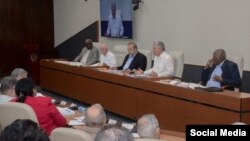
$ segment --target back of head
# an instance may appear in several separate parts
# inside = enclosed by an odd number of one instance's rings
[[[32,79],[26,78],[22,78],[24,79],[19,80],[16,85],[15,90],[16,94],[18,98],[18,100],[16,101],[24,103],[26,96],[32,96],[34,95],[35,85],[35,84]]]
[[[106,114],[104,110],[101,106],[100,104],[96,104],[94,105],[90,106],[92,107],[87,108],[86,113],[84,120],[85,124],[90,127],[103,127],[105,125],[106,121]]]
[[[151,114],[148,114],[144,115],[138,120],[137,125],[137,131],[141,138],[150,138],[159,139],[160,136],[159,125],[157,118],[156,119],[155,115]]]
[[[98,132],[95,138],[95,141],[134,141],[134,139],[132,135],[129,131],[129,130],[123,127],[119,127],[115,125],[110,125],[106,126],[101,130]]]
[[[16,120],[11,124],[5,128],[1,134],[0,139],[2,141],[49,141],[48,135],[43,132],[43,130],[38,127],[37,123],[31,120],[21,119],[23,120],[20,119]]]
[[[21,68],[16,68],[11,72],[11,76],[17,79],[18,80],[23,79],[21,78],[26,78],[28,73],[27,71]]]
[[[8,91],[15,88],[15,86],[17,82],[18,81],[14,78],[10,76],[7,76],[3,78],[0,83],[1,84],[0,87],[0,93],[3,94],[7,94]]]

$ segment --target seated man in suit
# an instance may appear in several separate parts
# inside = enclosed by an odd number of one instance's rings
[[[104,110],[100,104],[95,104],[93,105],[88,108],[87,107],[86,113],[86,117],[85,115],[84,121],[86,125],[87,126],[83,126],[81,129],[86,132],[90,134],[93,139],[95,138],[97,132],[103,128],[105,126],[106,122],[106,114]]]
[[[140,137],[142,138],[159,139],[160,139],[160,132],[159,123],[156,117],[154,116],[156,115],[150,114],[146,114],[142,116],[137,122],[137,131]]]
[[[99,51],[97,47],[93,46],[93,43],[91,39],[86,39],[85,42],[85,48],[84,46],[81,52],[74,60],[75,61],[79,61],[84,65],[91,65],[97,63],[98,63],[99,59]]]
[[[142,69],[140,70],[145,70],[147,65],[147,60],[146,56],[139,52],[137,48],[137,45],[135,43],[131,42],[129,43],[128,44],[128,53],[125,58],[122,65],[119,67],[116,68],[119,70],[124,70],[128,72],[132,71],[133,70]]]
[[[233,90],[235,86],[236,87],[239,87],[241,84],[241,80],[237,64],[233,62],[226,59],[226,52],[222,49],[216,49],[213,54],[213,58],[209,60],[203,70],[202,75],[202,84],[208,87],[216,87],[220,88],[224,86],[227,86],[228,89]]]
[[[4,103],[10,101],[12,99],[16,98],[15,87],[15,86],[17,82],[18,81],[14,78],[9,76],[7,76],[3,78],[0,83],[0,103]]]
[[[174,61],[172,57],[168,54],[165,51],[165,46],[163,42],[161,41],[157,41],[159,42],[154,42],[153,47],[153,52],[155,56],[154,59],[154,64],[152,68],[144,72],[144,74],[151,76],[157,76],[162,77],[164,76],[169,77],[174,76]],[[138,75],[143,73],[143,71],[139,69],[135,73]]]

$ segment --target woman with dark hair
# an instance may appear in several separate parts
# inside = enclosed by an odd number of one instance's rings
[[[67,124],[66,120],[60,113],[57,109],[56,106],[51,103],[51,98],[47,97],[35,97],[37,92],[36,89],[35,84],[31,79],[27,78],[22,78],[24,79],[19,80],[17,84],[16,83],[15,91],[17,95],[17,98],[12,100],[12,101],[16,102],[25,103],[31,106],[35,112],[40,125],[45,131],[49,136],[51,132],[54,128],[61,127],[67,126]]]
[[[34,122],[34,121],[26,119],[18,119],[6,127],[5,128],[1,134],[0,137],[0,141],[50,141],[49,137],[48,136],[43,130],[38,127],[37,123]]]

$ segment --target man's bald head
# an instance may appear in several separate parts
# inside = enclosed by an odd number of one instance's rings
[[[90,127],[103,127],[105,125],[106,121],[106,115],[103,109],[104,108],[100,108],[102,107],[95,105],[90,106],[92,107],[87,108],[86,113],[86,115],[84,119],[85,124]]]
[[[105,44],[101,44],[100,46],[100,50],[101,54],[106,55],[108,52],[108,46]]]
[[[214,51],[213,56],[214,65],[218,65],[219,64],[226,59],[226,54],[225,50],[221,49],[218,49]]]

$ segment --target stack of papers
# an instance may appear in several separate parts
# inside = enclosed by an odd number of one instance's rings
[[[108,124],[116,124],[118,122],[116,120],[110,119],[108,120]]]
[[[57,60],[54,62],[68,65],[75,66],[79,66],[77,67],[83,66],[81,62],[77,62],[67,61],[59,61]]]
[[[132,130],[133,129],[135,125],[133,124],[126,123],[122,123],[122,126],[128,129],[128,130]]]
[[[57,108],[62,115],[65,116],[69,115],[73,115],[76,113],[74,111],[66,107],[66,108],[57,107]]]
[[[70,120],[69,123],[69,125],[74,126],[81,126],[86,124],[83,122],[83,121],[85,117],[86,116],[82,116],[80,117],[75,117],[74,120]]]

